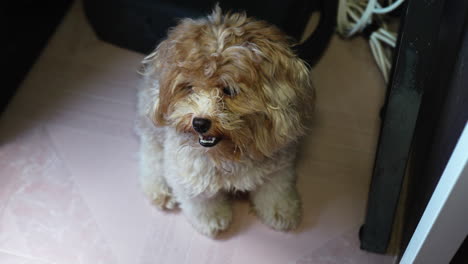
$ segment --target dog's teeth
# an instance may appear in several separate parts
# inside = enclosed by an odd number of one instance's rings
[[[215,142],[216,138],[217,137],[200,137],[200,142],[205,144],[209,143],[207,144],[211,144]]]

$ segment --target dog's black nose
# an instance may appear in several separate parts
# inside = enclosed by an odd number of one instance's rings
[[[211,122],[209,119],[201,118],[194,118],[192,122],[192,123],[194,130],[200,133],[204,133],[208,131],[209,130],[211,126]]]

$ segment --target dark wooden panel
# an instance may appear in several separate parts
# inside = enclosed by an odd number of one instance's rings
[[[411,181],[408,189],[410,193],[407,203],[405,225],[402,247],[402,252],[408,243],[442,174],[468,118],[468,60],[468,2],[451,1],[447,1],[444,11],[444,16],[439,44],[442,52],[438,69],[439,73],[436,78],[438,90],[428,92],[425,96],[415,136],[414,149],[414,160],[411,173]]]
[[[466,45],[468,1],[447,0],[443,1],[426,1],[412,0],[409,4],[400,36],[400,41],[386,108],[369,197],[368,210],[361,236],[361,245],[363,249],[381,253],[385,252],[391,234],[394,215],[410,148],[412,152],[412,163],[408,172],[408,199],[406,205],[406,216],[404,220],[404,232],[401,248],[403,252],[412,235],[440,177],[467,119],[468,113],[468,83],[466,70],[468,51]]]
[[[364,225],[361,230],[361,248],[373,252],[382,253],[386,252],[391,234],[394,217],[399,198],[403,178],[419,111],[424,92],[431,83],[436,70],[433,54],[436,54],[438,30],[441,19],[444,0],[427,1],[423,0],[409,0],[407,4],[407,9],[403,21],[394,63],[392,77],[389,87],[388,99],[386,104],[369,194],[367,212]]]

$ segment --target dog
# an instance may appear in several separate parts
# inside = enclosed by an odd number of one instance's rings
[[[299,140],[306,130],[306,120],[314,103],[315,95],[310,76],[310,67],[293,52],[294,42],[276,27],[263,21],[248,17],[243,13],[223,13],[217,5],[209,16],[198,19],[184,19],[168,32],[168,36],[143,61],[143,83],[138,93],[138,111],[137,132],[140,138],[140,180],[144,192],[157,207],[168,210],[179,207],[195,229],[206,236],[213,237],[228,228],[232,219],[232,211],[229,193],[236,191],[248,192],[253,209],[261,221],[275,230],[287,231],[297,228],[301,219],[301,200],[296,187],[295,159]]]

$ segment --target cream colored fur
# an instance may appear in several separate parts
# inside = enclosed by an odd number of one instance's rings
[[[147,80],[139,94],[139,124],[137,130],[141,138],[140,151],[140,181],[144,191],[156,206],[162,209],[173,209],[177,203],[193,226],[201,233],[208,236],[214,236],[220,231],[227,229],[232,219],[231,205],[225,194],[231,191],[249,191],[252,203],[257,214],[264,223],[278,230],[288,230],[296,228],[300,221],[301,215],[301,202],[295,186],[295,176],[294,163],[296,151],[294,142],[277,152],[274,156],[260,162],[252,159],[247,159],[240,161],[222,163],[223,170],[217,170],[215,162],[205,155],[205,148],[200,146],[186,146],[187,139],[170,127],[156,127],[148,117],[148,109],[152,108],[149,94],[158,94],[158,84]]]
[[[239,14],[223,16],[218,8],[206,19],[183,21],[156,50],[145,61],[146,69],[138,97],[138,114],[137,131],[140,137],[140,181],[145,193],[155,205],[162,209],[172,209],[179,206],[186,217],[198,232],[211,237],[228,228],[232,218],[232,210],[228,194],[233,191],[248,191],[255,213],[264,223],[277,230],[291,230],[299,225],[301,217],[301,201],[295,185],[296,177],[294,166],[297,140],[303,132],[303,120],[306,110],[307,95],[313,93],[309,78],[309,71],[303,62],[294,55],[278,30],[262,22],[257,22]],[[210,118],[216,125],[208,132],[224,138],[219,144],[211,148],[201,146],[198,142],[198,134],[190,127],[194,117]],[[192,47],[191,34],[204,25],[212,30],[201,30],[204,51]],[[223,95],[220,83],[236,92],[235,95]],[[259,40],[242,42],[252,36],[259,36]],[[181,87],[182,83],[193,83],[187,88]],[[254,29],[267,35],[261,36]]]

